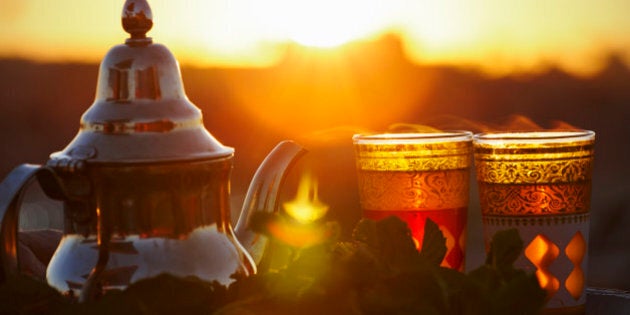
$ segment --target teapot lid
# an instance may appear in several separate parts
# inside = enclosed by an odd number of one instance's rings
[[[210,159],[232,156],[235,149],[223,145],[204,128],[201,110],[189,101],[184,90],[178,63],[172,54],[164,45],[153,43],[152,38],[145,35],[153,25],[151,10],[146,0],[127,0],[122,11],[122,27],[131,35],[123,44],[115,46],[107,53],[100,66],[95,101],[82,116],[78,134],[64,150],[51,154],[51,160],[79,160],[100,163],[136,163]]]

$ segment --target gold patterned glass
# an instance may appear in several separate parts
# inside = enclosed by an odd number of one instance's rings
[[[357,169],[360,200],[364,217],[377,220],[393,215],[397,216],[407,223],[419,249],[422,243],[425,221],[430,218],[437,223],[447,240],[447,253],[441,265],[463,271],[466,235],[466,222],[469,191],[469,170],[471,163],[472,133],[467,131],[453,131],[430,133],[402,133],[359,135],[353,137]]]
[[[548,292],[547,313],[584,314],[589,216],[591,192],[591,176],[593,164],[595,132],[579,130],[571,131],[516,132],[478,134],[474,136],[474,157],[486,244],[498,230],[517,227],[525,245],[525,251],[517,261],[517,266],[536,273],[541,286]]]

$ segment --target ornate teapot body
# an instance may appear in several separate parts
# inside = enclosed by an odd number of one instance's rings
[[[249,218],[255,211],[275,211],[276,197],[286,170],[304,151],[295,143],[286,140],[276,147],[259,168],[250,186],[235,233],[230,221],[230,175],[234,150],[221,144],[204,128],[200,110],[188,101],[184,91],[177,63],[166,47],[152,42],[145,34],[152,27],[151,12],[145,1],[127,0],[123,12],[123,27],[132,35],[124,44],[112,48],[101,64],[95,101],[82,117],[80,130],[74,140],[62,151],[52,154],[45,166],[23,165],[15,169],[0,185],[0,258],[3,269],[0,279],[16,272],[18,261],[16,252],[17,222],[21,192],[28,181],[36,177],[49,196],[64,201],[65,223],[64,235],[47,269],[47,282],[62,292],[78,293],[83,301],[99,296],[104,290],[125,288],[130,283],[165,272],[182,276],[194,275],[206,280],[229,284],[237,274],[248,275],[256,271],[255,260],[259,260],[265,241],[246,229]],[[256,248],[254,260],[241,244]]]

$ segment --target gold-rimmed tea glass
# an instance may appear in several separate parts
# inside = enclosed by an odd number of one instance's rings
[[[546,313],[584,314],[589,230],[589,216],[591,192],[591,176],[593,164],[595,133],[587,130],[487,133],[474,135],[474,158],[486,245],[497,230],[516,228],[524,242],[524,252],[516,262],[517,267],[535,272],[540,284],[547,292]]]
[[[425,222],[428,217],[437,223],[447,240],[447,253],[441,265],[462,271],[464,267],[467,214],[469,195],[469,175],[471,163],[472,141],[472,133],[467,131],[445,131],[429,133],[392,133],[355,135],[353,139],[358,177],[359,194],[363,217],[377,220],[393,215],[398,217],[407,223],[418,248],[422,245]]]

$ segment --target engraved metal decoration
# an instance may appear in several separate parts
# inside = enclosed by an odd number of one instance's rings
[[[584,182],[569,184],[527,185],[521,185],[491,184],[480,182],[479,185],[481,207],[485,215],[511,215],[516,216],[550,214],[561,214],[584,213],[588,212],[590,201],[590,193],[591,189],[590,182]]]
[[[555,161],[541,160],[535,160],[524,163],[521,161],[506,161],[486,160],[478,167],[476,172],[479,177],[484,178],[484,182],[495,183],[531,184],[542,183],[564,183],[590,180],[590,176],[592,167],[592,160],[589,156],[576,158],[567,154],[567,158],[571,160],[559,160]],[[482,154],[479,150],[477,154]]]
[[[375,210],[419,210],[424,209],[428,210],[467,207],[468,199],[469,173],[467,169],[458,169],[449,171],[411,171],[401,172],[363,171],[359,173],[359,186],[363,196],[361,200],[363,208]]]

